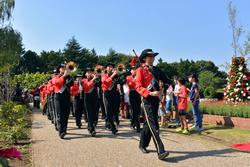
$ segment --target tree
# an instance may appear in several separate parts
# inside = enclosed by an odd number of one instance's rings
[[[37,53],[30,50],[28,50],[21,58],[19,67],[21,72],[24,73],[31,73],[40,72],[41,70],[41,63],[40,58],[37,54]]]
[[[56,67],[64,61],[64,59],[62,55],[62,53],[59,49],[59,51],[51,51],[45,52],[47,51],[42,51],[40,54],[41,68],[40,72],[52,72],[55,68],[56,70]]]
[[[237,11],[235,6],[232,5],[232,1],[230,1],[228,7],[228,13],[230,24],[230,26],[232,30],[232,36],[233,40],[232,42],[232,46],[234,50],[234,56],[235,56],[239,55],[240,47],[239,41],[240,37],[243,32],[243,30],[242,26],[238,26],[237,23],[236,19],[237,15]]]
[[[81,53],[81,50],[82,48],[78,41],[76,40],[74,36],[70,39],[69,39],[66,45],[66,46],[63,51],[64,57],[66,62],[67,61],[74,61],[76,62]]]
[[[11,70],[12,70],[14,66],[18,64],[20,59],[20,55],[21,55],[23,50],[22,45],[22,38],[19,32],[15,31],[12,27],[5,27],[0,29],[0,103],[4,101],[9,101],[11,95],[12,89],[10,85],[10,81],[11,77],[10,78]]]
[[[19,61],[20,57],[23,52],[22,38],[20,33],[16,31],[11,27],[5,27],[0,29],[0,67],[2,67],[7,64],[13,66],[19,63]]]
[[[0,25],[3,25],[5,21],[9,21],[10,20],[12,16],[12,12],[15,6],[15,0],[1,0],[0,3]]]

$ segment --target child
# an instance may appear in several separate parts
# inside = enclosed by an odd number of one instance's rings
[[[192,86],[190,90],[190,100],[192,103],[192,109],[194,117],[194,126],[191,128],[194,129],[199,132],[201,132],[203,130],[202,125],[202,115],[199,108],[199,103],[200,105],[199,98],[200,98],[199,94],[198,79],[197,75],[193,74],[190,76],[189,77],[189,82],[192,83]]]
[[[160,127],[163,128],[166,126],[166,121],[165,116],[166,116],[165,101],[164,95],[165,93],[164,86],[162,81],[159,81],[160,91],[159,90],[160,94],[160,97],[161,101],[160,99],[159,111],[160,121],[161,119],[160,123]]]
[[[173,89],[172,85],[170,85],[167,90],[166,93],[166,112],[170,114],[170,115],[174,115],[172,113],[172,109],[173,95]]]
[[[174,85],[175,83],[174,90],[173,101],[174,111],[172,113],[172,120],[169,121],[173,123],[178,123],[178,118],[177,120],[178,116],[178,100],[179,86],[177,80],[178,80],[177,76],[174,76]]]
[[[185,87],[185,83],[184,79],[178,79],[179,90],[178,97],[178,105],[179,117],[181,125],[181,128],[176,129],[177,132],[182,132],[184,134],[189,134],[188,125],[186,119],[186,111],[188,106],[187,95],[187,88]]]

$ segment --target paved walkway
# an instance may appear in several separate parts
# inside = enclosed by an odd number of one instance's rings
[[[95,138],[89,136],[87,132],[85,122],[83,125],[83,129],[78,129],[76,128],[74,119],[71,117],[69,121],[68,134],[65,138],[65,140],[60,139],[52,124],[37,110],[35,110],[33,115],[32,138],[32,146],[33,166],[38,167],[132,167],[161,167],[165,166],[196,167],[250,167],[250,154],[236,151],[210,142],[199,141],[193,137],[181,135],[164,131],[161,135],[166,149],[170,151],[170,156],[165,161],[161,161],[157,158],[154,146],[152,140],[148,149],[152,151],[148,154],[143,154],[138,150],[139,134],[132,132],[128,126],[128,121],[122,121],[117,136],[113,136],[110,132],[104,130],[103,121],[100,121],[97,130],[97,134]]]

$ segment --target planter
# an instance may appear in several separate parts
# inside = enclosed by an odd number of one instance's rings
[[[235,127],[243,129],[250,129],[250,118],[246,118],[234,117],[223,116],[213,115],[203,114],[203,121],[207,123],[219,125],[222,125]]]

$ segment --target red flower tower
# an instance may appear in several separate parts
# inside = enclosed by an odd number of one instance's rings
[[[250,100],[250,73],[246,66],[245,57],[233,57],[232,60],[231,68],[229,71],[227,79],[228,82],[224,90],[224,97],[227,103],[228,102],[249,102]]]

